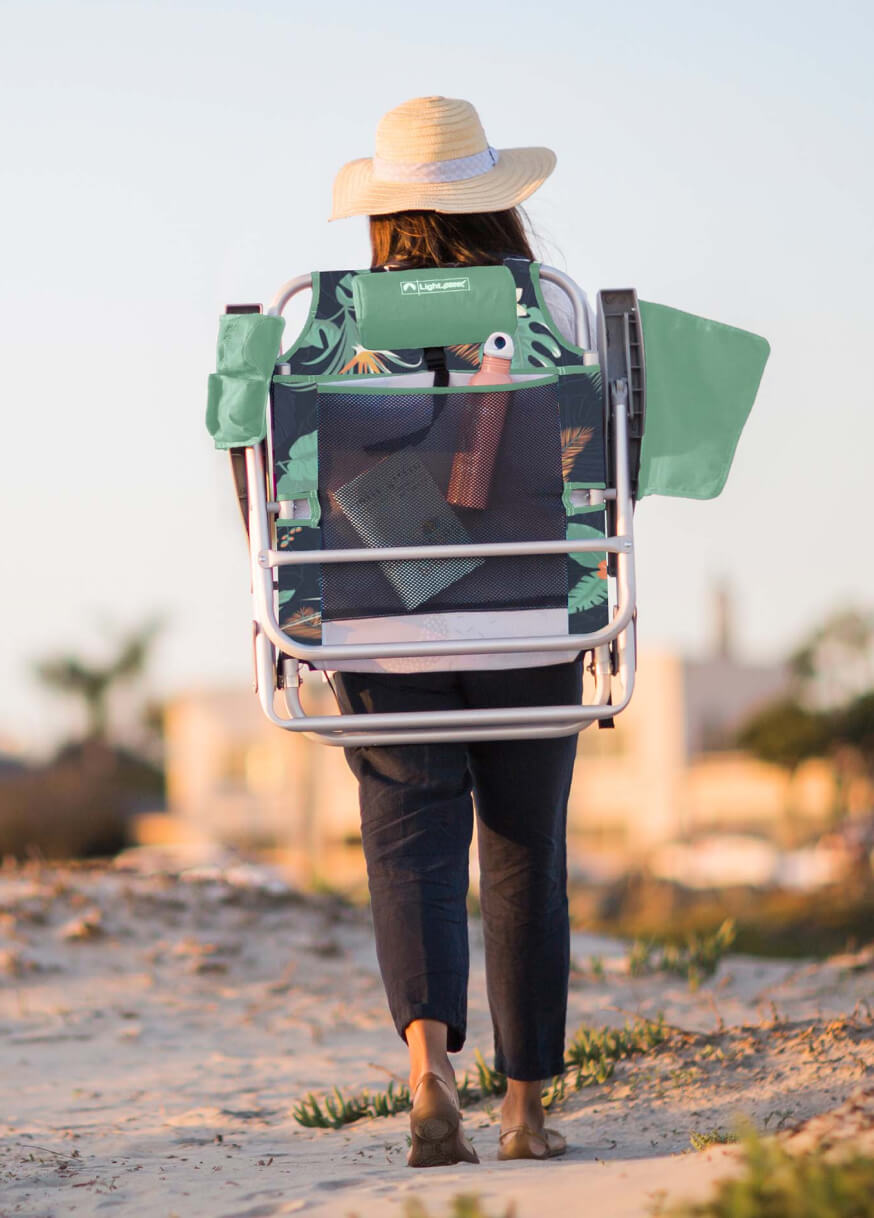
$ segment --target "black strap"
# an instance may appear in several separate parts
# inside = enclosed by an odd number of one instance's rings
[[[449,385],[449,372],[446,360],[445,348],[441,347],[428,347],[423,349],[423,360],[427,369],[434,372],[433,387],[445,387]]]
[[[382,452],[389,453],[397,451],[402,448],[415,445],[426,437],[430,429],[440,416],[445,404],[445,395],[434,394],[432,400],[432,415],[430,421],[423,427],[414,432],[365,445],[363,450],[368,453]],[[427,369],[434,372],[433,388],[449,386],[449,374],[444,347],[430,347],[423,350],[423,361]],[[410,393],[417,392],[411,388]]]

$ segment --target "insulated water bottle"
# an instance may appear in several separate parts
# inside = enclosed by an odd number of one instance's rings
[[[446,498],[450,504],[461,507],[483,509],[487,507],[491,483],[510,398],[509,392],[475,392],[469,395],[460,430],[459,445],[453,459]],[[514,352],[512,337],[502,332],[495,332],[485,341],[481,367],[471,378],[470,385],[503,385],[511,383],[510,367]]]

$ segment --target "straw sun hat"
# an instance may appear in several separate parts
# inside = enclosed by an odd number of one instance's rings
[[[510,209],[531,195],[553,171],[557,156],[548,148],[539,147],[496,150],[489,145],[475,108],[467,101],[434,96],[410,100],[385,114],[377,127],[374,157],[355,160],[342,166],[334,182],[332,220],[358,215],[377,215],[412,209],[452,213],[484,212]]]

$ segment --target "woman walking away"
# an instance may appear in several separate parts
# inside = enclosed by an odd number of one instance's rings
[[[347,760],[359,782],[362,829],[379,962],[392,1017],[410,1052],[412,1167],[479,1161],[463,1130],[450,1054],[461,1050],[465,1040],[469,957],[466,914],[468,855],[476,806],[488,999],[494,1028],[495,1066],[509,1079],[502,1109],[498,1158],[553,1158],[566,1150],[561,1134],[544,1126],[542,1081],[563,1072],[569,957],[569,930],[566,888],[566,811],[576,749],[576,736],[558,738],[347,748]],[[429,96],[407,102],[383,116],[377,131],[375,156],[346,164],[335,179],[333,219],[369,215],[373,268],[391,269],[491,265],[533,257],[517,205],[540,186],[555,166],[555,154],[545,148],[492,149],[470,102]],[[581,658],[540,654],[468,657],[460,670],[455,656],[417,659],[414,672],[337,671],[336,696],[344,713],[388,712],[572,704],[581,699]],[[542,302],[547,323],[573,344],[573,307],[560,289],[544,283]]]

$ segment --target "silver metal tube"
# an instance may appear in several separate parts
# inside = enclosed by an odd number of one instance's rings
[[[631,539],[633,534],[630,477],[627,455],[629,398],[627,382],[623,379],[614,383],[609,390],[617,450],[621,444],[626,460],[616,462],[616,482],[617,526],[624,535]]]
[[[482,740],[489,739],[528,738],[544,738],[575,733],[593,725],[594,717],[581,726],[578,722],[580,707],[574,706],[570,718],[572,724],[569,732],[566,728],[541,727],[529,730],[530,734],[526,736],[524,731],[514,730],[512,736],[507,733],[509,729],[501,729],[488,733],[478,731],[472,736],[469,730],[458,733],[417,732],[414,736],[401,739],[392,734],[390,739],[384,732],[368,737],[366,741],[356,739],[355,743],[406,743],[416,741]],[[609,704],[612,678],[610,650],[608,646],[603,645],[594,652],[595,695],[591,706],[605,708],[603,716],[598,714],[597,718],[612,716],[618,709]],[[286,704],[293,715],[298,716],[307,713],[303,707],[296,688],[286,684],[285,693]],[[289,659],[285,661],[284,669],[293,663],[297,671],[297,663]],[[350,739],[344,735],[343,740],[348,744]],[[314,736],[321,741],[325,742],[321,736]]]
[[[365,718],[368,734],[351,736],[348,729],[333,734],[314,732],[313,739],[320,743],[342,744],[347,747],[360,744],[403,744],[417,742],[462,742],[517,738],[544,738],[577,733],[591,725],[592,720],[580,727],[577,721],[581,707],[575,705],[569,708],[569,725],[514,728],[502,726],[491,729],[462,729],[457,731],[417,729],[402,732],[373,728],[371,721],[373,716],[357,716],[358,720]],[[302,703],[296,681],[298,666],[296,661],[286,657],[283,666],[285,704],[293,718],[298,719],[309,715]],[[596,697],[593,705],[606,705],[610,694],[609,684],[600,686],[596,679]],[[405,729],[411,729],[410,716],[405,714]]]
[[[263,712],[270,722],[276,726],[286,728],[288,721],[276,714],[274,706],[275,686],[275,654],[273,646],[256,619],[255,630],[255,658],[257,695]]]
[[[629,699],[624,698],[613,706],[602,702],[571,707],[540,707],[518,708],[527,712],[526,722],[517,725],[500,720],[496,725],[494,712],[486,710],[462,712],[413,712],[380,716],[368,714],[299,717],[283,720],[271,709],[268,717],[288,730],[312,734],[318,742],[348,747],[426,742],[471,742],[481,740],[550,738],[574,734],[590,726],[597,719],[611,716],[623,710]],[[567,716],[563,722],[540,723],[540,711],[546,711],[554,720],[558,715]],[[445,728],[434,727],[427,723],[433,715],[444,716]],[[383,726],[388,719],[396,720],[396,730],[386,730]],[[478,725],[463,727],[461,722],[475,716]],[[603,683],[601,697],[609,696],[609,686]]]
[[[433,743],[470,743],[499,740],[527,740],[575,735],[591,726],[591,721],[583,724],[571,724],[558,727],[507,727],[491,729],[433,730],[377,733],[357,732],[329,735],[313,731],[309,738],[317,744],[344,748]],[[309,729],[304,728],[302,734],[309,735]],[[362,714],[359,718],[366,719],[368,715]],[[287,728],[290,724],[286,722],[281,725]],[[609,714],[613,713],[612,708],[608,708]]]
[[[440,729],[416,729],[412,724],[415,716],[410,715],[406,731],[367,731],[368,724],[363,724],[360,732],[348,729],[336,733],[312,732],[304,725],[302,733],[317,743],[346,747],[392,745],[420,743],[469,743],[494,740],[524,740],[554,738],[578,734],[592,726],[596,720],[594,716],[581,723],[578,718],[559,726],[551,725],[500,726],[493,728],[466,728],[458,730]],[[596,718],[610,717],[616,712],[614,706],[605,706]],[[367,719],[368,715],[359,715],[359,719]],[[282,725],[287,727],[290,720]]]
[[[596,720],[619,712],[627,703],[626,699],[615,705],[606,705],[610,695],[609,654],[605,647],[596,658],[596,703],[583,705],[544,707],[500,708],[457,711],[309,716],[303,706],[296,685],[285,684],[285,703],[293,718],[284,719],[277,716],[271,704],[267,717],[289,730],[312,734],[320,742],[346,746],[400,744],[429,741],[468,741],[498,739],[530,739],[575,734]],[[366,720],[366,731],[359,735],[362,720]]]
[[[483,727],[503,724],[523,726],[533,722],[545,725],[597,718],[597,706],[591,704],[585,707],[581,705],[567,705],[434,711],[378,713],[368,712],[366,718],[369,729],[375,731],[407,728],[415,724],[422,727]],[[288,707],[294,718],[299,719],[304,729],[331,731],[353,722],[359,724],[363,717],[359,715],[311,716],[305,711],[295,690],[286,689],[285,693]]]
[[[263,630],[256,624],[255,646],[258,695],[263,712],[271,723],[284,729],[311,736],[318,743],[340,747],[348,747],[429,742],[465,742],[501,739],[533,739],[575,734],[592,723],[594,716],[581,723],[579,717],[584,708],[575,706],[566,708],[576,719],[560,725],[489,727],[486,721],[489,711],[474,712],[483,717],[485,725],[478,728],[433,729],[429,731],[415,730],[421,714],[415,713],[390,717],[402,720],[402,731],[357,731],[363,719],[368,722],[377,716],[363,715],[307,716],[294,686],[285,689],[286,701],[301,707],[299,717],[288,719],[277,714],[274,705],[274,650]],[[460,712],[439,712],[449,717]]]
[[[634,688],[636,672],[636,617],[631,623],[618,637],[617,643],[618,651],[618,679],[625,702],[629,701]]]
[[[611,420],[614,432],[616,499],[616,531],[628,541],[628,549],[617,555],[617,614],[613,622],[619,621],[623,630],[630,624],[636,611],[636,575],[633,539],[633,506],[628,458],[628,395],[626,385],[623,392],[614,399],[611,391],[610,399],[612,403]]]
[[[259,566],[268,567],[329,563],[419,560],[530,555],[609,551],[617,554],[630,549],[630,539],[618,536],[610,538],[580,539],[493,543],[474,543],[421,546],[371,547],[359,549],[334,549],[293,552],[265,550],[258,554]]]
[[[624,598],[627,604],[636,605],[636,575],[633,554],[633,507],[628,460],[616,462],[616,526],[618,531],[632,543],[628,554],[621,554],[617,559],[617,581],[620,601]],[[617,637],[619,657],[619,681],[622,691],[621,707],[628,705],[634,689],[636,666],[635,624],[636,608]],[[617,454],[620,449],[628,456],[628,422],[629,400],[627,383],[623,380],[609,387],[609,397]]]
[[[366,719],[369,729],[374,731],[409,728],[415,726],[426,728],[485,728],[498,726],[557,725],[588,721],[602,716],[598,713],[603,707],[591,704],[585,706],[566,705],[413,712],[367,713]],[[364,716],[356,714],[348,715],[310,716],[301,708],[301,715],[295,715],[294,730],[331,732],[351,725],[360,726]]]
[[[595,685],[594,705],[607,705],[611,690],[612,671],[610,649],[608,645],[602,645],[593,651]]]
[[[595,345],[591,331],[589,312],[586,300],[581,290],[571,277],[556,268],[541,264],[539,273],[540,278],[558,285],[570,298],[574,313],[576,345],[586,351],[592,350]]]
[[[277,292],[267,311],[267,315],[280,317],[284,309],[290,299],[301,291],[312,288],[312,274],[306,274],[294,278],[286,282]]]
[[[602,647],[596,653],[596,702],[583,706],[516,708],[446,712],[421,712],[396,715],[354,715],[308,716],[295,686],[285,686],[285,699],[292,719],[277,715],[274,705],[275,652],[260,624],[256,629],[256,656],[259,699],[267,719],[284,729],[311,735],[317,742],[344,747],[434,742],[549,738],[573,734],[585,729],[596,719],[617,714],[627,705],[633,691],[633,664],[625,680],[622,699],[608,707],[611,686],[608,648]],[[362,717],[367,719],[367,731],[359,732]],[[295,666],[289,676],[296,674],[296,661],[288,659],[287,664]]]
[[[627,628],[619,638],[619,671],[618,676],[622,691],[623,702],[627,704],[630,700],[635,686],[636,668],[636,647],[634,625]]]

